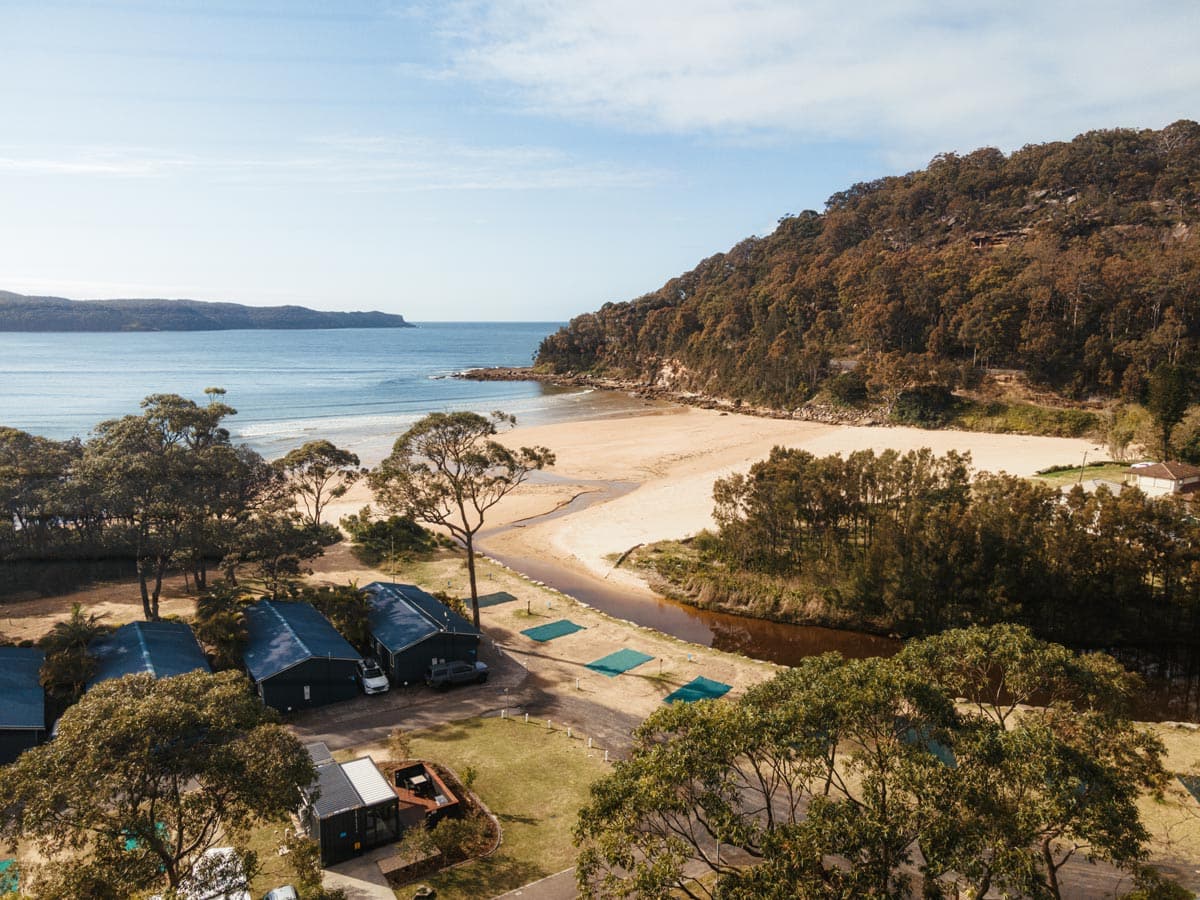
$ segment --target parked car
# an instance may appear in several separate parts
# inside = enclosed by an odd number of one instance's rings
[[[487,680],[489,673],[488,666],[483,662],[451,661],[433,665],[427,668],[425,674],[425,682],[427,686],[442,689],[446,689],[453,685],[462,684],[471,682],[482,683]]]
[[[281,887],[273,889],[263,896],[263,900],[298,900],[298,894],[295,888],[289,884]]]
[[[390,683],[386,675],[376,660],[370,657],[358,661],[358,680],[363,690],[367,695],[385,693],[390,689]]]

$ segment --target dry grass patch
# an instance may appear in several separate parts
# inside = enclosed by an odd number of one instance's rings
[[[414,756],[435,761],[453,769],[461,779],[469,767],[475,770],[474,791],[500,821],[504,838],[498,852],[487,858],[473,861],[427,880],[444,900],[466,900],[499,894],[572,866],[576,852],[570,837],[579,810],[586,801],[590,784],[609,771],[600,751],[589,751],[584,740],[566,737],[565,733],[511,719],[474,719],[411,735]]]

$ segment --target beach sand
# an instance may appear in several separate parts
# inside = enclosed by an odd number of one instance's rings
[[[950,450],[969,451],[976,469],[1028,476],[1047,466],[1078,464],[1087,450],[1093,459],[1101,452],[1094,442],[1076,439],[926,430],[912,428],[839,426],[750,416],[683,406],[655,404],[636,414],[517,428],[499,437],[506,446],[543,445],[558,456],[549,480],[533,478],[489,512],[482,544],[488,554],[507,559],[531,559],[638,591],[647,590],[637,575],[612,567],[616,556],[638,544],[686,537],[712,525],[712,488],[714,480],[748,468],[777,445],[803,449],[819,456],[865,449],[905,451],[929,446],[938,455]],[[361,482],[328,510],[330,522],[371,502],[370,490]],[[548,520],[503,527],[550,512],[580,494],[602,492],[597,503]],[[615,498],[605,498],[605,483],[628,482],[637,487]]]

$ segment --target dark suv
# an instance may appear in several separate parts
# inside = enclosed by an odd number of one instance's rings
[[[424,679],[427,686],[442,689],[446,689],[453,685],[462,684],[470,682],[482,683],[487,680],[489,672],[488,666],[483,662],[452,661],[433,665],[426,669]]]

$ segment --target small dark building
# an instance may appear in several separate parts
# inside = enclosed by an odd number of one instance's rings
[[[398,797],[370,758],[366,756],[341,765],[331,759],[323,743],[308,747],[317,769],[317,796],[306,804],[303,815],[310,836],[319,843],[322,865],[329,866],[348,859],[374,848],[397,840],[403,830],[398,819]]]
[[[139,621],[122,626],[111,633],[95,639],[89,646],[89,652],[97,661],[96,672],[86,685],[89,689],[102,681],[136,673],[148,672],[156,678],[166,678],[198,670],[212,672],[192,629],[186,623],[169,621]]]
[[[313,605],[307,603],[263,600],[245,609],[248,641],[242,657],[264,703],[282,712],[287,712],[347,700],[358,695],[357,664],[361,656]]]
[[[433,663],[454,660],[475,661],[481,635],[470,622],[447,607],[431,595],[414,586],[376,582],[366,586],[370,611],[369,617],[374,651],[394,684],[415,683],[422,679],[426,668]]]
[[[43,652],[34,648],[0,647],[0,765],[12,762],[24,751],[40,744],[46,736],[45,694],[40,682],[40,671],[44,658]]]

